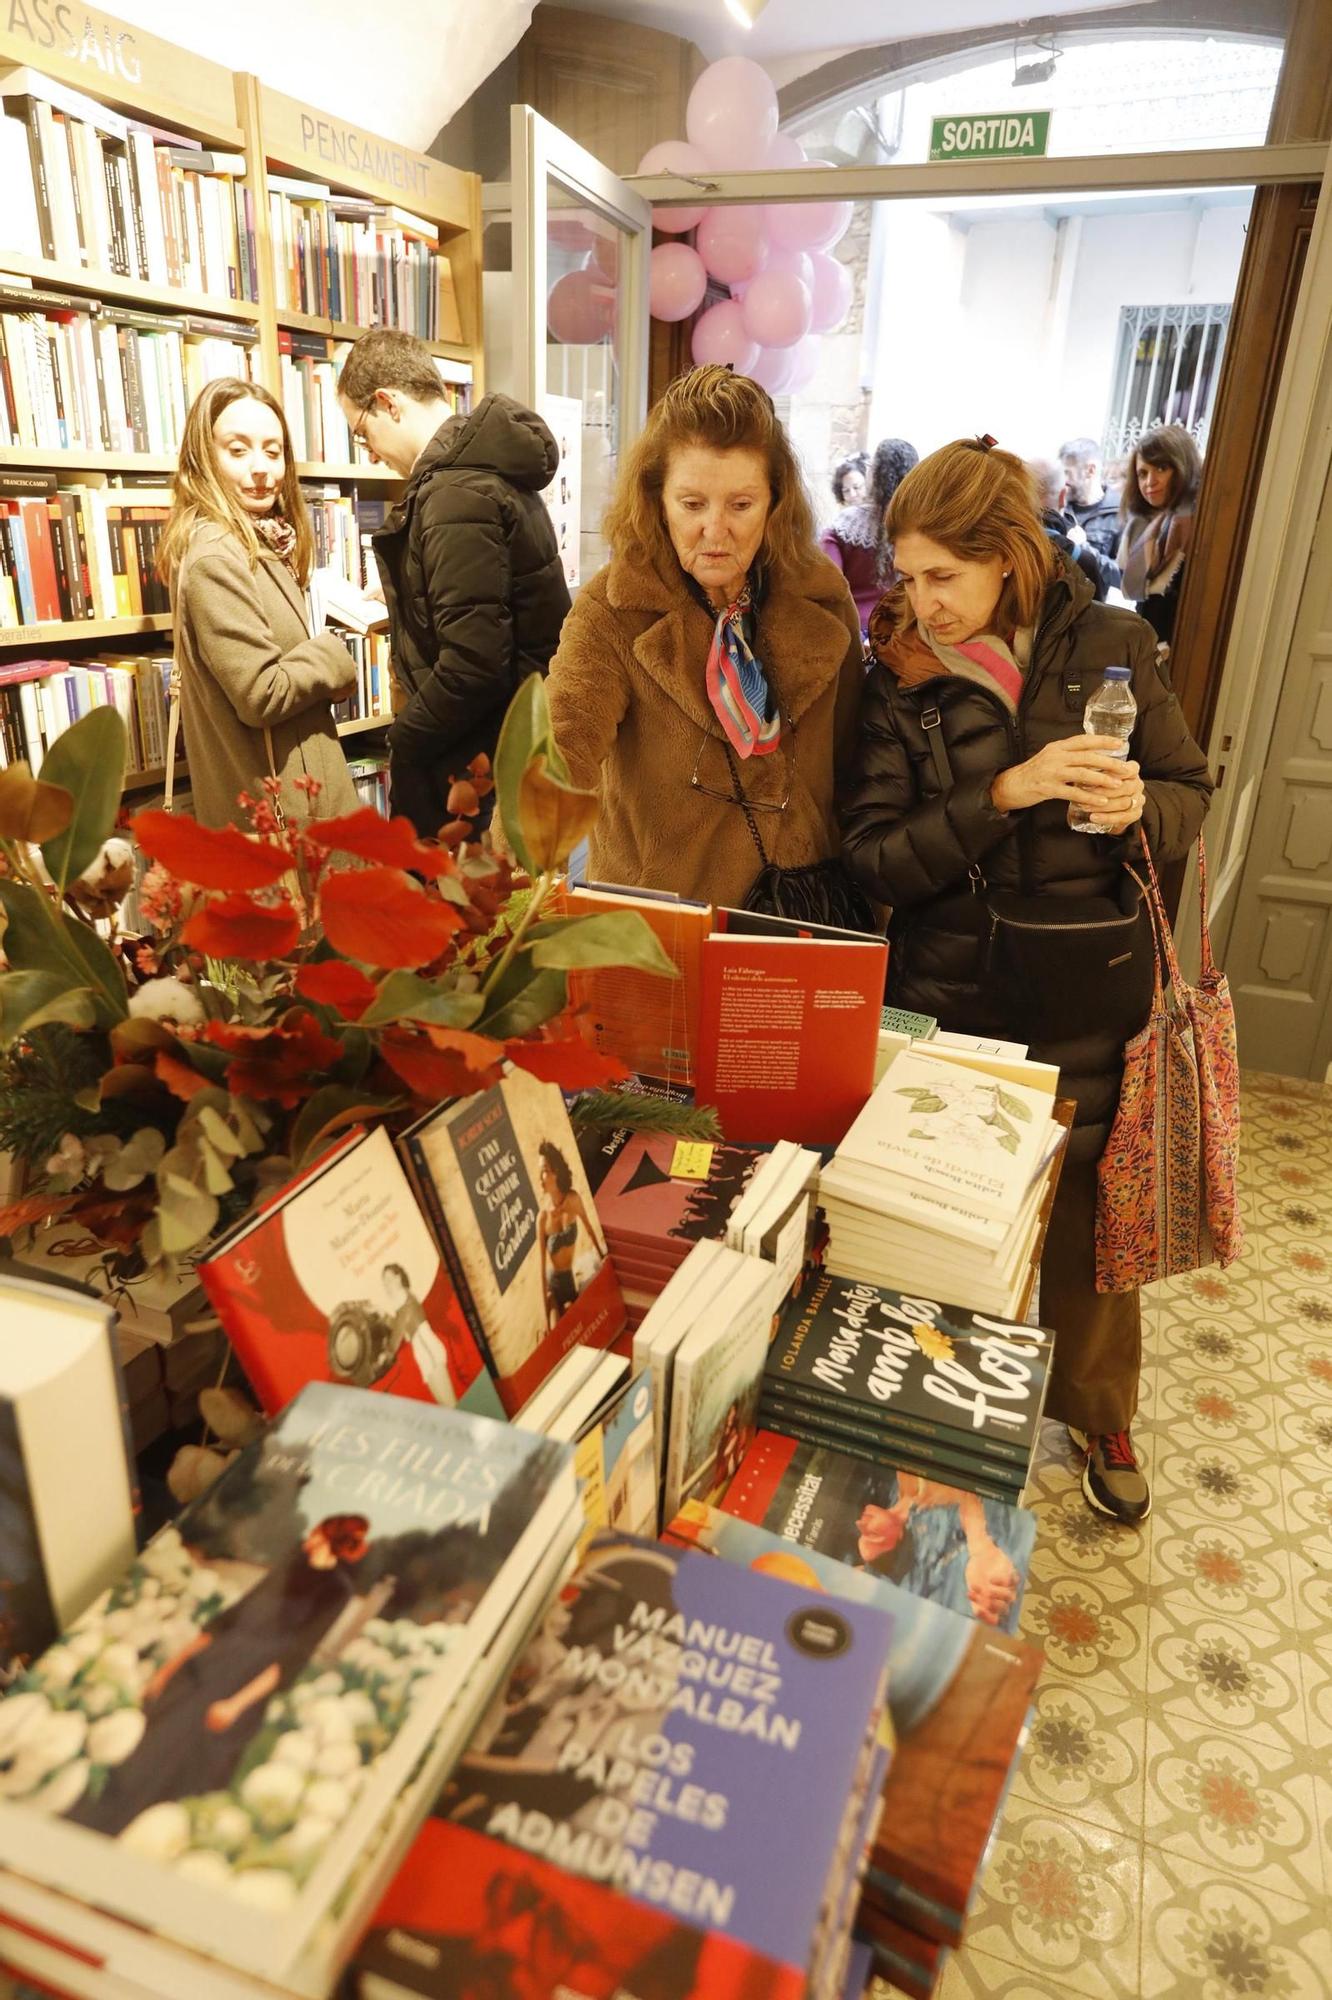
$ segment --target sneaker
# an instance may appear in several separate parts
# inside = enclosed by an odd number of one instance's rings
[[[1126,1525],[1138,1525],[1150,1514],[1151,1498],[1148,1482],[1135,1452],[1129,1430],[1108,1434],[1088,1434],[1069,1425],[1069,1435],[1086,1460],[1081,1481],[1083,1493],[1092,1508]]]

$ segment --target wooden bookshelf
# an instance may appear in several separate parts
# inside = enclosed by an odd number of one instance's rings
[[[283,307],[276,310],[277,326],[288,330],[312,333],[337,341],[354,342],[367,328],[351,323],[299,312]],[[439,340],[422,343],[437,357],[464,362],[471,366],[473,361],[472,351],[464,342]]]
[[[35,287],[77,293],[101,300],[116,301],[165,313],[225,318],[252,324],[260,319],[260,308],[256,302],[189,291],[130,278],[96,268],[74,266],[0,250],[0,274],[30,278]]]
[[[297,474],[302,480],[337,482],[351,481],[381,485],[403,483],[403,476],[386,465],[332,464],[313,461],[302,461],[297,464]]]
[[[0,629],[0,650],[45,653],[53,646],[64,646],[78,641],[111,639],[169,632],[172,622],[169,614],[147,614],[122,618],[48,622]]]
[[[121,789],[124,795],[165,786],[166,765],[154,765],[139,771],[126,772]],[[176,758],[174,776],[177,786],[188,781],[188,767],[182,758]]]
[[[48,471],[91,471],[126,474],[151,474],[168,477],[176,471],[176,456],[117,452],[79,448],[63,450],[36,450],[14,447],[0,447],[0,466]]]
[[[341,721],[336,724],[337,734],[342,738],[350,738],[376,731],[383,731],[390,726],[393,718],[389,716],[373,716]]]

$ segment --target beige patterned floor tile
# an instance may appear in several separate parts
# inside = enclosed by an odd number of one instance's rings
[[[1325,1639],[1321,1645],[1313,1645],[1305,1632],[1301,1650],[1300,1665],[1310,1747],[1320,1757],[1332,1765],[1332,1651]]]
[[[1259,1889],[1317,1901],[1325,1893],[1325,1863],[1319,1828],[1324,1802],[1310,1757],[1293,1749],[1281,1755],[1242,1736],[1156,1709],[1147,1720],[1143,1832],[1148,1844],[1205,1867],[1222,1867]]]
[[[1289,1633],[1297,1624],[1290,1550],[1284,1538],[1282,1517],[1229,1524],[1215,1521],[1174,1522],[1163,1512],[1157,1514],[1151,1554],[1150,1596],[1153,1607],[1168,1609],[1181,1625],[1209,1616],[1233,1620],[1273,1638]]]
[[[1278,1407],[1266,1378],[1232,1382],[1223,1373],[1168,1370],[1160,1383],[1157,1404],[1157,1426],[1168,1433],[1171,1441],[1203,1448],[1210,1445],[1248,1443],[1270,1453],[1274,1447]]]
[[[1095,1676],[1079,1684],[1059,1678],[1048,1667],[1037,1690],[1027,1743],[1009,1795],[1135,1840],[1142,1832],[1146,1712],[1144,1704],[1107,1691]]]
[[[1011,1797],[969,1920],[964,1951],[987,1952],[1057,1986],[1072,1985],[1087,2000],[1111,2000],[1111,1996],[1136,1996],[1138,1989],[1139,1925],[1143,1852],[1140,1842]]]
[[[1229,1379],[1240,1374],[1266,1379],[1271,1368],[1266,1333],[1266,1316],[1261,1301],[1254,1315],[1202,1313],[1195,1307],[1163,1307],[1152,1331],[1151,1346],[1158,1373],[1165,1378],[1177,1371],[1209,1373]]]
[[[1159,1439],[1154,1458],[1154,1520],[1174,1522],[1192,1521],[1236,1523],[1261,1518],[1275,1523],[1282,1519],[1282,1489],[1273,1452],[1265,1442],[1198,1441],[1165,1433]]]
[[[1316,1285],[1327,1284],[1332,1278],[1332,1252],[1316,1243],[1292,1237],[1282,1239],[1265,1237],[1262,1245],[1265,1262],[1265,1281],[1270,1282],[1299,1284],[1307,1282]]]
[[[1050,2000],[1051,1994],[1080,1991],[1075,1974],[1069,1984],[1056,1978],[1043,1966],[1038,1977],[997,1957],[968,1945],[949,1958],[935,1992],[934,2000]],[[877,2000],[898,1995],[899,1988],[881,1988]],[[872,1994],[866,2000],[876,2000]]]
[[[1332,1402],[1332,1332],[1320,1329],[1293,1333],[1289,1328],[1270,1328],[1268,1338],[1270,1379],[1274,1395],[1304,1407],[1317,1398]]]
[[[1256,1259],[1246,1251],[1245,1256],[1225,1272],[1211,1267],[1162,1282],[1150,1288],[1149,1296],[1154,1306],[1178,1313],[1194,1312],[1214,1316],[1253,1316],[1259,1311],[1261,1274]]]
[[[1276,1448],[1282,1472],[1297,1470],[1317,1479],[1320,1475],[1325,1482],[1332,1481],[1332,1395],[1319,1400],[1301,1399],[1282,1399],[1276,1415]]]
[[[1238,1996],[1253,1996],[1253,2000],[1328,2000],[1332,1945],[1325,1913],[1309,1903],[1254,1886],[1215,1867],[1203,1866],[1150,1846],[1146,1850],[1143,1880],[1141,2000],[1238,2000]]]
[[[1292,1562],[1296,1562],[1296,1552],[1303,1550],[1308,1558],[1325,1565],[1332,1560],[1332,1486],[1324,1473],[1300,1464],[1281,1467],[1279,1479],[1287,1533],[1292,1543]]]
[[[1150,1615],[1147,1690],[1152,1707],[1248,1736],[1255,1744],[1269,1745],[1280,1754],[1303,1750],[1310,1740],[1297,1636],[1289,1630],[1271,1637],[1227,1618],[1191,1616],[1186,1607],[1153,1602]]]
[[[1104,1693],[1140,1702],[1146,1692],[1148,1607],[1141,1592],[1120,1574],[1108,1569],[1092,1576],[1062,1576],[1056,1567],[1041,1573],[1037,1588],[1023,1601],[1022,1636],[1043,1648],[1051,1671],[1055,1678],[1080,1685],[1094,1680]]]
[[[1100,1576],[1107,1572],[1119,1573],[1133,1593],[1145,1589],[1149,1576],[1149,1530],[1131,1530],[1089,1507],[1080,1487],[1080,1462],[1068,1454],[1063,1465],[1035,1488],[1032,1495],[1038,1519],[1034,1589],[1041,1590],[1044,1578]],[[1151,1447],[1144,1436],[1141,1441],[1145,1462],[1150,1466]]]

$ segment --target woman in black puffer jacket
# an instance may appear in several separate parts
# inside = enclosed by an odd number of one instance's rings
[[[1029,1040],[1030,1034],[985,976],[987,887],[1056,898],[1116,895],[1142,827],[1157,865],[1186,854],[1203,823],[1212,787],[1207,766],[1155,664],[1155,635],[1137,615],[1095,603],[1088,581],[1050,547],[1023,461],[978,439],[946,446],[906,476],[888,511],[888,531],[901,581],[873,614],[857,777],[842,811],[845,858],[858,882],[892,910],[888,1001],[935,1015],[945,1029]],[[1096,1294],[1093,1255],[1096,1166],[1117,1104],[1124,1041],[1141,1020],[1098,1033],[1081,1030],[1073,996],[1066,1035],[1031,1052],[1061,1068],[1060,1093],[1077,1099],[1077,1114],[1041,1265],[1041,1317],[1058,1334],[1046,1411],[1065,1422],[1087,1456],[1083,1488],[1093,1505],[1127,1523],[1144,1519],[1151,1499],[1129,1435],[1137,1400],[1142,1335],[1137,1294]],[[1082,734],[1083,709],[1110,665],[1128,665],[1138,711],[1128,763],[1112,761],[1112,741]],[[1089,805],[1115,833],[1090,835],[1069,828],[1068,804]]]

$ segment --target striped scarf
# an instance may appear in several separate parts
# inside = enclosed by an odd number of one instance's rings
[[[782,732],[779,712],[768,714],[772,696],[763,670],[746,637],[745,621],[752,602],[747,585],[736,600],[717,616],[706,668],[707,694],[729,744],[741,759],[772,752],[778,745]]]
[[[923,628],[918,628],[936,657],[947,671],[991,687],[999,696],[1010,713],[1016,713],[1023,685],[1023,670],[1011,646],[994,633],[981,634],[958,645],[948,645],[931,637]]]

